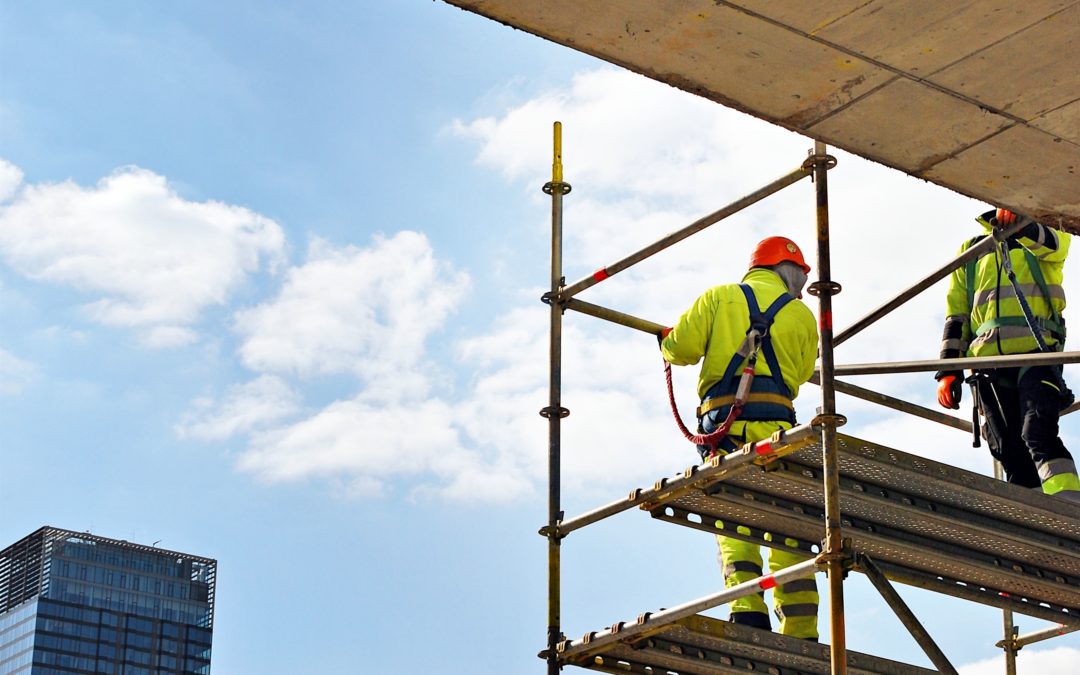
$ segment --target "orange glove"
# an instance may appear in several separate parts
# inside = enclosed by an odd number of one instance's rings
[[[962,395],[962,387],[963,379],[962,375],[948,374],[940,378],[937,391],[938,402],[942,407],[950,409],[959,409],[959,405]]]
[[[997,208],[995,218],[999,225],[1005,226],[1013,224],[1017,222],[1017,215],[1009,210],[1001,208]]]
[[[656,334],[658,345],[662,345],[663,342],[667,335],[671,333],[672,329],[670,326],[663,328]]]

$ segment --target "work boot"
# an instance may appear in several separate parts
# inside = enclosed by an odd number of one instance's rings
[[[736,624],[771,631],[771,624],[768,614],[763,612],[732,612],[730,616],[730,621]]]

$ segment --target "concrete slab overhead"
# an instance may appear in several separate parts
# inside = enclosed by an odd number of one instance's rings
[[[1080,228],[1080,0],[958,0],[946,3],[929,0],[810,0],[793,4],[757,0],[544,0],[445,0],[452,4],[596,57],[994,205],[1004,206],[1078,233]]]

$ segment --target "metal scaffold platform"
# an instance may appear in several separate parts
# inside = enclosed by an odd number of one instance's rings
[[[1002,609],[1004,635],[996,646],[1005,651],[1007,675],[1016,675],[1015,655],[1022,646],[1080,629],[1080,505],[839,432],[847,418],[837,412],[835,396],[838,392],[970,433],[971,422],[835,379],[835,376],[1017,367],[1080,362],[1080,351],[872,364],[835,365],[832,349],[990,249],[993,237],[972,247],[834,336],[832,298],[842,289],[831,277],[827,174],[837,163],[820,142],[798,168],[752,193],[569,285],[562,274],[562,200],[571,190],[562,175],[561,124],[555,122],[553,179],[543,187],[552,200],[551,290],[541,298],[551,309],[549,400],[539,413],[548,420],[549,522],[539,532],[548,539],[548,647],[540,653],[552,675],[569,665],[605,672],[681,675],[762,672],[770,675],[958,672],[891,584],[896,582]],[[652,487],[632,490],[627,497],[567,519],[561,510],[561,421],[570,411],[561,404],[562,314],[569,309],[656,336],[665,326],[577,299],[577,294],[808,176],[815,182],[818,279],[806,289],[819,300],[819,366],[811,381],[821,389],[821,405],[811,423],[781,432],[657,481]],[[807,560],[683,604],[651,612],[571,640],[563,633],[561,611],[561,545],[566,536],[600,520],[637,508],[657,519],[701,531],[804,554]],[[820,573],[826,574],[829,603],[829,644],[819,644],[717,620],[700,613],[741,598]],[[847,650],[843,581],[850,571],[864,573],[931,662],[933,671]],[[1057,623],[1055,627],[1018,637],[1013,621],[1013,611]],[[1019,229],[1019,223],[998,233],[1006,238]]]
[[[838,434],[840,506],[846,544],[858,570],[860,558],[868,557],[892,580],[1064,624],[1080,627],[1080,505],[853,437]],[[814,442],[785,457],[727,478],[685,487],[647,506],[654,518],[775,548],[792,538],[807,555],[817,554],[824,534],[824,505],[820,442]],[[751,535],[740,534],[739,526],[750,529]]]
[[[829,645],[817,644],[696,614],[670,624],[653,634],[592,651],[586,646],[561,654],[562,662],[605,673],[635,673],[653,675],[708,675],[757,673],[784,674],[829,674],[830,650]],[[860,653],[847,651],[848,672],[857,675],[928,675],[934,671]]]

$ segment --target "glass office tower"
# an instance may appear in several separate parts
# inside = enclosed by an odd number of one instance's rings
[[[192,555],[45,526],[0,552],[0,675],[108,674],[113,675],[209,675],[217,561]]]

